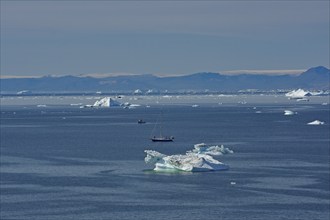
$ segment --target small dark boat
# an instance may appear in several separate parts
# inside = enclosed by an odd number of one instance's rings
[[[147,122],[142,119],[139,119],[138,122],[138,124],[145,124]]]
[[[172,142],[174,141],[174,137],[173,136],[167,137],[168,136],[162,137],[163,136],[157,137],[155,136],[150,139],[154,142]]]

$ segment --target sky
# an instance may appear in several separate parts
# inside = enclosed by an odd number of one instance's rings
[[[287,73],[294,74],[315,66],[324,66],[329,68],[329,9],[329,1],[308,0],[276,1],[188,1],[165,0],[161,1],[77,1],[11,1],[1,0],[1,77],[19,77],[53,75],[103,75],[152,74],[161,76],[190,74],[200,72],[216,72],[230,74],[244,73],[277,74]]]

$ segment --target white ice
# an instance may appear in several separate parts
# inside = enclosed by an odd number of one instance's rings
[[[120,106],[121,104],[121,103],[109,97],[104,97],[106,98],[103,98],[99,100],[96,101],[93,105],[93,107],[107,107]]]
[[[316,120],[308,123],[306,124],[310,125],[322,125],[326,123],[318,120]]]
[[[212,156],[233,153],[233,151],[229,149],[224,147],[223,145],[219,146],[208,146],[203,143],[201,144],[196,144],[193,150],[187,151],[185,155],[170,155],[170,156],[151,150],[144,150],[147,155],[145,158],[145,162],[149,164],[154,164],[155,166],[154,171],[177,171],[198,172],[209,171],[228,170],[229,166],[213,158]]]
[[[305,91],[302,89],[296,89],[298,90],[294,90],[289,92],[285,94],[286,97],[294,99],[302,98],[308,96],[312,95],[311,94],[309,91]]]
[[[195,144],[193,150],[186,152],[188,153],[203,154],[210,155],[214,156],[227,154],[229,153],[233,153],[233,151],[228,148],[225,148],[224,145],[219,146],[217,145],[213,146],[209,146],[204,143],[199,143],[201,144]]]
[[[142,94],[142,91],[140,89],[136,89],[134,92],[134,94]]]
[[[293,111],[289,110],[284,110],[284,115],[294,115],[295,113]]]

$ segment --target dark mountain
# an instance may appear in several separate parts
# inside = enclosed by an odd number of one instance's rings
[[[329,89],[330,77],[329,69],[326,68],[322,66],[320,66],[318,67],[310,68],[310,69],[300,75],[299,75],[297,83],[303,88],[305,87],[308,88],[318,88]]]
[[[330,70],[322,66],[309,69],[297,76],[287,75],[274,76],[268,75],[244,74],[232,76],[206,72],[193,74],[184,76],[170,77],[158,77],[151,75],[117,76],[104,78],[82,77],[71,76],[55,77],[46,76],[39,78],[23,78],[1,79],[1,93],[15,93],[24,90],[28,90],[34,93],[41,92],[93,92],[97,91],[108,92],[131,92],[137,89],[146,90],[162,91],[166,90],[174,92],[193,91],[235,91],[247,89],[273,90],[276,89],[294,89],[298,88],[309,89],[318,89],[329,90],[330,84]]]

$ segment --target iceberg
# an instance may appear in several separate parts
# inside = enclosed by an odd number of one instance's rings
[[[23,90],[18,92],[15,94],[20,95],[31,94],[32,92],[28,90]]]
[[[316,120],[308,123],[306,124],[310,125],[322,125],[326,123],[318,120]]]
[[[305,98],[298,98],[295,100],[299,102],[302,101],[307,101],[308,103],[309,99]]]
[[[145,162],[148,164],[152,164],[155,166],[154,171],[174,171],[197,172],[214,171],[225,170],[229,169],[229,166],[213,158],[212,156],[228,154],[229,153],[233,153],[233,151],[229,149],[224,147],[223,145],[219,146],[208,146],[203,143],[194,145],[194,149],[190,151],[187,151],[185,155],[177,154],[179,155],[170,155],[170,156],[151,150],[144,150],[147,155],[145,158]]]
[[[294,111],[288,110],[284,110],[284,115],[293,115],[297,113],[292,112]]]
[[[203,154],[215,156],[222,155],[230,153],[233,153],[233,151],[228,148],[225,148],[224,145],[219,146],[217,145],[213,146],[209,146],[204,143],[199,143],[201,144],[196,144],[194,145],[194,149],[190,151],[188,151],[188,153]]]
[[[142,91],[139,89],[137,89],[132,93],[136,95],[137,94],[142,94]]]
[[[137,107],[138,107],[142,106],[138,104],[134,104],[127,102],[124,103],[120,105],[123,106],[124,109],[133,109]]]
[[[311,96],[311,93],[309,91],[305,91],[302,89],[296,89],[298,90],[294,90],[287,93],[284,95],[290,99],[299,99],[303,98],[307,96]]]
[[[313,96],[320,96],[327,95],[326,92],[322,91],[310,91],[310,94]]]
[[[93,107],[109,107],[120,106],[121,104],[121,103],[109,97],[104,97],[106,98],[103,98],[99,100],[96,101],[93,105]]]

